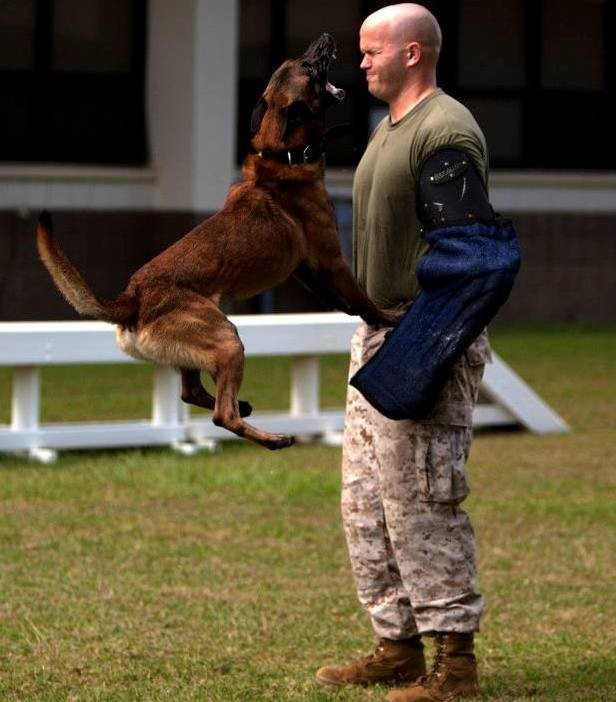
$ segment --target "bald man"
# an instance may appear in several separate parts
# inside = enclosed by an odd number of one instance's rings
[[[485,362],[491,357],[487,337],[484,331],[458,358],[428,416],[420,421],[387,419],[352,386],[348,390],[343,452],[342,517],[359,600],[368,613],[379,642],[373,654],[342,667],[326,666],[316,672],[317,681],[329,686],[403,682],[411,685],[386,695],[389,702],[441,702],[475,694],[478,686],[472,635],[478,630],[484,601],[474,588],[476,571],[474,533],[467,514],[459,506],[469,493],[465,464],[470,449],[473,411]],[[369,92],[389,105],[389,113],[376,128],[354,176],[354,271],[359,282],[379,307],[408,307],[420,291],[415,269],[429,247],[422,235],[436,227],[491,221],[495,217],[487,199],[487,149],[483,134],[468,110],[436,86],[436,67],[441,46],[441,31],[435,17],[421,5],[405,3],[385,7],[370,15],[360,28],[360,49]],[[350,376],[354,374],[383,344],[387,330],[361,324],[352,341]],[[422,636],[433,637],[436,650],[432,669],[426,674]]]

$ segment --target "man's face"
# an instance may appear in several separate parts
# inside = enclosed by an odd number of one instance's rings
[[[406,75],[408,52],[407,47],[400,43],[392,41],[391,35],[386,26],[363,24],[360,30],[360,52],[364,55],[359,67],[366,71],[366,76],[369,92],[376,97],[388,103],[395,99],[403,87]]]

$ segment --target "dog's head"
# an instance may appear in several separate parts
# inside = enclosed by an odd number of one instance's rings
[[[336,44],[331,34],[324,33],[310,45],[302,57],[284,62],[273,74],[266,89],[253,110],[251,122],[252,146],[257,151],[267,150],[274,151],[301,148],[311,144],[319,144],[323,138],[325,110],[331,105],[344,99],[344,90],[336,88],[328,80],[328,71],[331,61],[335,58]]]

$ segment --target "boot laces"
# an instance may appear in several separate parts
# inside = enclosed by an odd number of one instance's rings
[[[382,658],[385,650],[384,646],[381,641],[377,646],[373,652],[359,659],[358,665],[363,666],[371,663],[377,661]]]
[[[436,649],[431,669],[426,675],[421,677],[418,682],[425,686],[438,679],[443,673],[443,666],[445,655],[445,645],[444,640],[438,636],[436,638]]]

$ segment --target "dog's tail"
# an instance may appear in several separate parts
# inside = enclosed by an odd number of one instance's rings
[[[61,293],[80,315],[118,324],[128,324],[137,311],[137,299],[132,295],[124,292],[115,300],[105,300],[95,295],[84,278],[71,262],[59,246],[54,237],[51,217],[48,211],[43,211],[40,216],[37,228],[37,245],[40,257]]]

